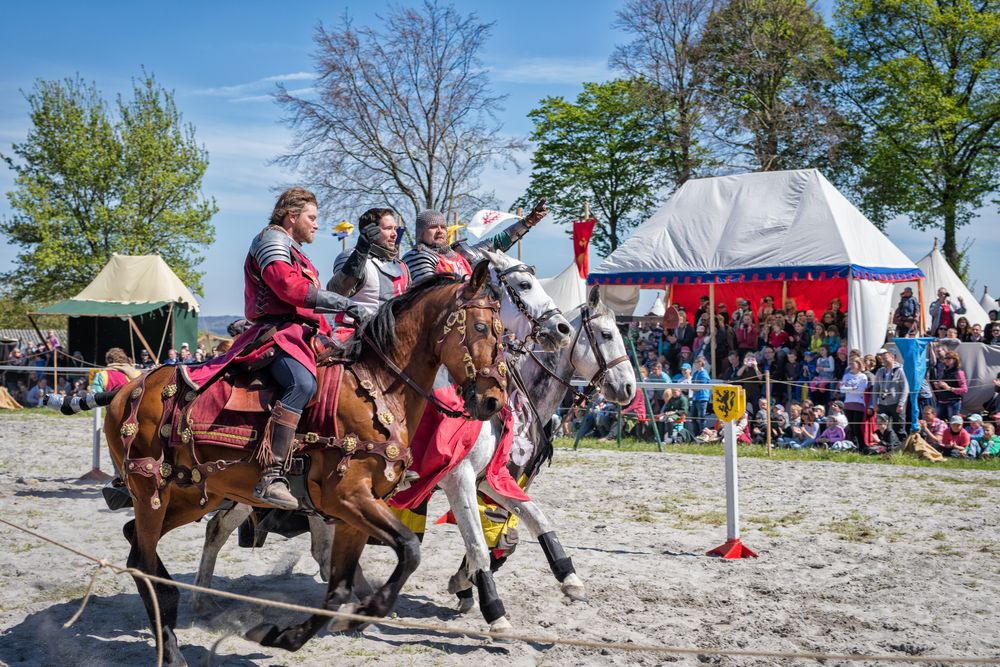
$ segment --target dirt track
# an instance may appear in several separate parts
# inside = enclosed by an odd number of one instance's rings
[[[723,460],[713,457],[559,450],[553,466],[542,473],[532,495],[546,507],[589,590],[590,604],[565,603],[536,543],[525,541],[497,579],[515,629],[554,636],[671,645],[768,650],[911,655],[1000,656],[997,602],[1000,597],[1000,478],[997,473],[744,459],[740,465],[745,542],[760,552],[760,559],[728,563],[701,555],[724,538]],[[155,654],[141,603],[131,580],[104,574],[83,617],[70,630],[60,627],[76,610],[94,567],[71,555],[0,526],[0,663],[11,665],[153,665]],[[319,664],[440,665],[603,664],[794,664],[789,660],[681,657],[523,644],[490,644],[480,640],[376,627],[354,636],[320,635],[295,655],[260,647],[239,637],[240,631],[262,620],[298,621],[300,616],[220,599],[217,611],[208,617],[194,616],[184,593],[178,636],[190,665],[206,664],[212,645],[220,640],[216,665]],[[0,515],[120,564],[128,553],[119,528],[131,515],[106,510],[97,486],[74,482],[90,464],[89,419],[0,413]],[[259,551],[239,549],[233,540],[220,557],[216,585],[225,590],[317,605],[323,591],[304,536],[289,541],[275,536]],[[461,542],[453,526],[434,526],[424,543],[422,566],[407,585],[397,611],[400,617],[486,627],[478,611],[456,619],[445,583],[461,558]],[[191,583],[200,553],[203,524],[183,528],[166,537],[159,552],[175,578]],[[364,562],[371,577],[386,576],[393,564],[387,549],[368,549]],[[443,513],[443,498],[436,498],[431,514]]]

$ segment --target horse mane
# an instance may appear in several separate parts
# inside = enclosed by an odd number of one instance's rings
[[[396,317],[416,305],[427,293],[444,286],[461,283],[462,279],[453,273],[439,273],[428,276],[414,284],[401,295],[393,298],[382,304],[371,319],[367,321],[358,334],[354,335],[350,340],[355,347],[351,352],[351,358],[357,358],[374,345],[381,350],[392,350],[397,342],[396,333]]]

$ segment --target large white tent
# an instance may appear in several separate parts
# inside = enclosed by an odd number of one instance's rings
[[[709,294],[716,302],[723,301],[732,308],[737,296],[747,296],[756,306],[758,296],[771,295],[779,305],[784,298],[796,299],[798,309],[816,309],[818,317],[834,297],[847,301],[849,346],[873,353],[883,344],[892,307],[892,283],[922,278],[922,272],[817,170],[753,173],[688,181],[659,209],[589,275],[588,282],[604,286],[607,302],[623,314],[635,305],[640,288],[669,289],[669,301],[682,304],[693,314],[699,296]]]
[[[587,300],[587,287],[586,280],[580,277],[577,265],[574,261],[564,270],[552,278],[540,278],[539,282],[544,289],[563,313],[567,313]]]
[[[925,327],[931,327],[929,308],[930,303],[936,299],[936,291],[943,286],[949,293],[951,299],[957,301],[960,296],[964,301],[966,312],[963,316],[967,318],[970,324],[978,324],[985,325],[989,320],[988,313],[950,266],[939,249],[937,238],[929,253],[917,261],[917,265],[925,275],[924,282],[925,291],[924,300],[924,317]],[[894,303],[898,301],[899,295],[906,284],[898,284],[894,290]],[[995,304],[992,309],[997,309]]]

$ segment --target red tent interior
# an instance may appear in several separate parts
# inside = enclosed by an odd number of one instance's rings
[[[787,298],[795,300],[797,311],[814,310],[817,321],[821,319],[823,312],[829,309],[831,300],[838,297],[842,303],[841,311],[848,312],[847,278],[835,278],[835,279],[787,282]],[[715,285],[715,305],[725,303],[730,314],[736,310],[736,299],[740,297],[747,299],[756,315],[765,296],[773,297],[776,311],[782,309],[782,280],[772,281],[734,282]],[[699,306],[699,298],[709,294],[709,284],[682,284],[673,286],[671,302],[684,307],[689,321],[693,324],[694,315]]]

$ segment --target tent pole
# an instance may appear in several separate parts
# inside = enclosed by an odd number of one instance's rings
[[[134,337],[131,326],[129,330],[130,332],[130,352],[133,363],[135,363],[136,359],[134,348]]]
[[[785,309],[785,304],[787,300],[788,296],[788,284],[787,280],[782,280],[782,286],[781,307],[780,309],[783,313]]]
[[[148,353],[152,356],[154,355],[153,351],[151,347],[139,329],[133,318],[130,316],[128,319],[131,328],[135,333],[142,343]]]
[[[923,279],[918,277],[918,291],[920,306],[920,310],[918,319],[919,323],[919,327],[918,336],[924,336],[926,331],[925,312],[925,303]],[[935,248],[937,241],[935,237]]]
[[[47,344],[47,340],[45,338],[42,334],[33,317],[33,314],[28,313],[27,316],[37,334],[39,338],[40,342]],[[67,339],[68,337],[68,319],[67,321]]]
[[[673,305],[673,291],[674,285],[672,283],[667,286],[667,300],[666,307],[668,308]]]
[[[167,333],[170,330],[172,322],[172,313],[174,306],[174,302],[169,303],[167,318],[164,326],[164,330],[159,347],[158,354],[154,356],[154,363],[159,364],[158,358],[163,352],[163,347]]]
[[[709,366],[710,378],[716,377],[716,318],[715,289],[715,282],[709,283],[709,311],[710,315],[709,324],[710,346],[710,353],[711,357]]]

